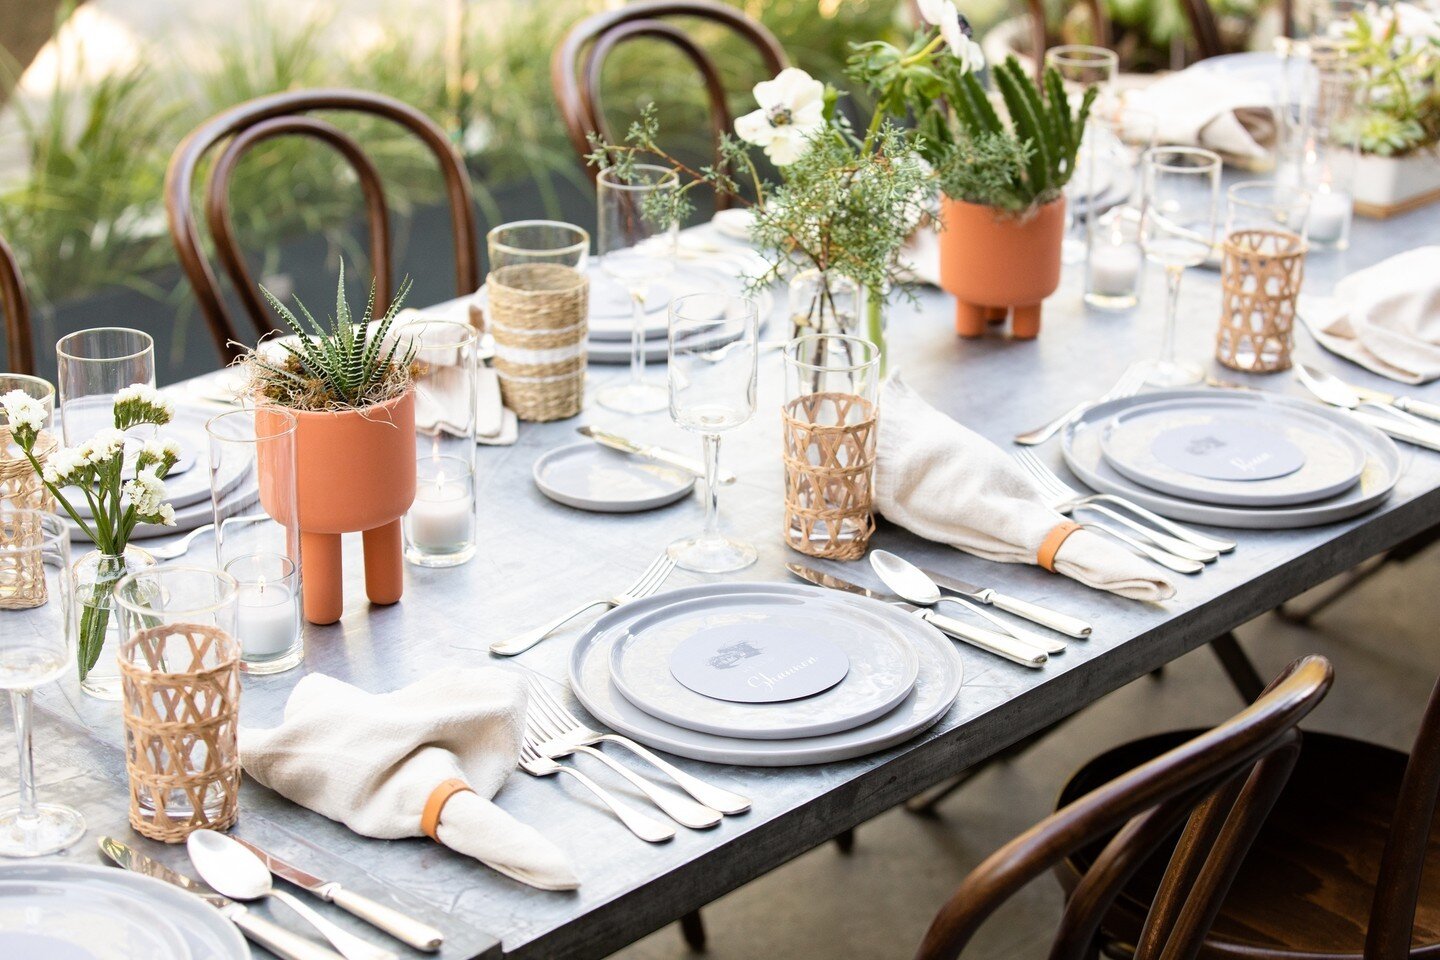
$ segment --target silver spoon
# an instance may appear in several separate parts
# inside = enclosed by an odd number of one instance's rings
[[[234,900],[246,901],[273,897],[285,903],[325,937],[346,960],[399,960],[395,953],[372,944],[344,930],[327,920],[291,894],[273,887],[269,868],[250,851],[234,840],[215,831],[202,829],[190,834],[186,844],[190,859],[204,880],[219,893]]]
[[[882,550],[873,550],[869,556],[871,565],[877,575],[892,591],[909,602],[922,606],[931,607],[943,600],[958,604],[977,616],[995,625],[1003,632],[1017,640],[1051,654],[1064,653],[1067,644],[1014,625],[989,613],[978,606],[960,598],[942,594],[938,586],[924,571],[895,554]]]

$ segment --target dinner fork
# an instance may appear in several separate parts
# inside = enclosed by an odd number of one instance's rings
[[[1097,513],[1122,525],[1169,554],[1202,564],[1217,560],[1219,551],[1196,546],[1188,542],[1145,526],[1099,503],[1089,502],[1063,483],[1054,472],[1030,451],[1017,451],[1015,457],[1031,474],[1051,500],[1050,505],[1063,514],[1068,514],[1077,509],[1085,509]]]
[[[666,554],[662,554],[653,561],[637,579],[624,591],[612,597],[594,600],[584,604],[543,625],[510,638],[492,643],[489,649],[494,654],[509,656],[521,653],[542,640],[569,621],[597,605],[605,605],[608,609],[650,596],[658,590],[675,567],[675,561]]]
[[[1039,428],[1018,434],[1012,439],[1016,444],[1028,446],[1041,444],[1051,438],[1064,427],[1089,409],[1107,401],[1132,396],[1138,392],[1144,384],[1145,376],[1145,368],[1140,365],[1133,365],[1126,369],[1112,387],[1095,400],[1082,401]]]
[[[637,837],[652,843],[668,841],[674,837],[675,832],[673,828],[636,811],[620,801],[584,774],[570,767],[562,765],[542,754],[538,749],[538,745],[527,735],[521,747],[518,767],[531,776],[545,777],[561,773],[571,776],[583,785],[613,813]]]
[[[570,743],[589,746],[603,742],[616,743],[648,763],[667,776],[697,801],[724,814],[739,814],[751,807],[749,799],[709,784],[676,767],[629,738],[588,728],[565,707],[561,701],[539,683],[531,681],[530,703],[543,706],[545,711],[561,729],[557,739]]]
[[[540,754],[553,760],[579,753],[592,757],[619,775],[639,791],[669,817],[682,825],[694,829],[704,829],[717,825],[722,819],[721,813],[686,797],[659,789],[656,785],[644,779],[614,759],[589,746],[574,744],[558,738],[558,732],[532,699],[531,709],[527,711],[526,724],[528,738]]]
[[[1237,544],[1233,541],[1208,536],[1159,515],[1123,497],[1102,493],[1087,494],[1071,486],[1030,451],[1019,451],[1016,457],[1023,455],[1027,457],[1032,473],[1038,479],[1058,497],[1063,495],[1067,501],[1079,506],[1088,506],[1099,503],[1109,503],[1124,509],[1159,528],[1172,536],[1203,549],[1224,553],[1233,551]]]

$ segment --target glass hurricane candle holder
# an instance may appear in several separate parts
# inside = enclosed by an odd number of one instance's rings
[[[57,392],[64,441],[67,446],[75,446],[104,429],[113,428],[114,396],[124,388],[137,383],[155,387],[154,343],[150,335],[138,330],[123,328],[92,328],[63,336],[56,345],[58,367]],[[155,428],[145,427],[152,434]]]
[[[299,565],[287,555],[276,553],[256,553],[237,556],[227,562],[223,568],[237,583],[237,636],[241,651],[241,670],[249,674],[264,675],[282,672],[300,664],[303,660],[302,615]]]
[[[471,559],[476,552],[474,479],[473,460],[442,456],[421,457],[417,462],[416,497],[402,524],[405,555],[410,562],[423,567],[446,567],[459,565]]]

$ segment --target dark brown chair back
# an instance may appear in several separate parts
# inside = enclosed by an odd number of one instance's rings
[[[1220,55],[1225,52],[1221,37],[1217,18],[1208,0],[1181,0],[1181,5],[1189,25],[1197,59],[1201,60]]]
[[[1150,910],[1135,955],[1136,960],[1193,960],[1248,849],[1293,768],[1301,742],[1297,725],[1323,698],[1333,678],[1330,664],[1322,657],[1308,657],[1291,664],[1251,706],[1219,726],[1079,798],[1001,848],[970,873],[935,917],[916,955],[919,960],[954,960],[986,918],[1019,889],[1075,852],[1118,830],[1072,891],[1053,942],[1050,960],[1077,960],[1091,955],[1102,918],[1128,880],[1182,822],[1185,828]]]
[[[28,298],[17,260],[12,249],[4,239],[0,237],[0,308],[4,308],[5,338],[9,371],[34,376],[36,369]]]
[[[687,18],[720,24],[751,44],[772,76],[790,65],[783,49],[768,29],[738,9],[712,0],[645,0],[593,15],[578,22],[555,49],[551,66],[552,85],[572,143],[583,167],[590,149],[589,136],[595,134],[610,142],[616,142],[605,120],[601,89],[605,61],[622,43],[643,37],[672,44],[697,68],[706,89],[711,128],[718,147],[720,137],[731,130],[732,121],[721,71],[712,56],[671,19]],[[717,204],[722,206],[729,200],[724,194],[717,196]]]
[[[1036,65],[1037,74],[1043,73],[1044,65],[1044,54],[1047,49],[1058,44],[1061,40],[1049,31],[1044,0],[1026,0],[1030,18],[1032,52]],[[1103,7],[1103,0],[1083,0],[1096,33],[1091,42],[1095,46],[1110,48],[1112,39],[1109,19]]]
[[[223,298],[220,284],[204,249],[192,203],[196,175],[204,157],[215,147],[221,147],[211,167],[204,197],[205,217],[220,261],[257,336],[270,332],[274,326],[237,242],[229,209],[229,187],[237,165],[248,150],[272,138],[291,135],[311,138],[336,150],[357,176],[364,197],[377,313],[388,309],[393,291],[388,208],[379,174],[359,143],[331,123],[308,114],[318,111],[336,111],[370,115],[391,121],[414,135],[434,156],[442,173],[452,223],[457,295],[471,294],[480,286],[476,219],[470,181],[463,160],[441,128],[421,112],[394,98],[364,91],[325,89],[281,93],[253,99],[210,118],[186,137],[172,156],[166,176],[165,197],[172,241],[221,354],[231,360],[241,352],[235,343],[241,336]]]

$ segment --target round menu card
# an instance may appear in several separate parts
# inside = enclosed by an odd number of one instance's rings
[[[1236,419],[1217,418],[1206,423],[1183,425],[1161,431],[1152,442],[1151,453],[1164,464],[1188,474],[1216,480],[1253,481],[1272,479],[1293,473],[1305,464],[1305,455],[1302,450],[1279,433],[1256,428]]]
[[[849,671],[849,657],[834,643],[813,633],[787,626],[776,627],[760,635],[746,624],[719,624],[696,633],[677,644],[670,656],[670,670],[675,679],[694,692],[717,699],[743,703],[770,703],[805,698],[835,686]]]

